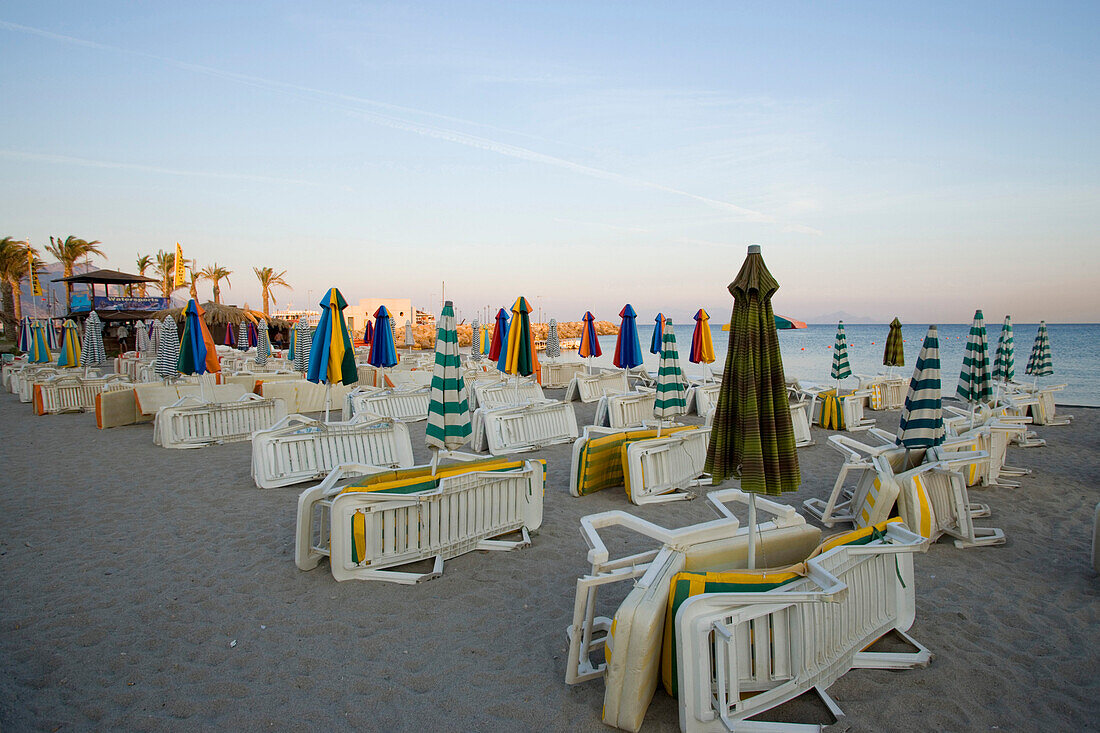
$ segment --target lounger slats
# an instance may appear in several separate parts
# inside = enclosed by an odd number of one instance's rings
[[[226,403],[182,404],[165,407],[158,411],[154,427],[154,441],[166,448],[194,448],[208,445],[249,440],[253,432],[271,427],[286,415],[283,400],[255,398],[247,395],[245,400]]]
[[[405,422],[413,422],[427,419],[431,395],[430,387],[416,390],[352,391],[346,398],[343,414],[345,421],[359,415],[375,415]]]
[[[479,408],[474,412],[472,428],[472,444],[475,450],[487,450],[494,455],[502,455],[540,449],[545,446],[575,440],[579,434],[574,410],[570,403],[556,401],[548,401],[519,407]]]
[[[585,403],[595,402],[607,394],[630,392],[625,371],[621,370],[588,375],[584,374],[577,374],[570,383],[565,398],[567,402],[573,401],[578,399]]]
[[[626,448],[627,467],[629,472],[631,502],[638,504],[648,503],[656,497],[693,486],[703,472],[710,433],[708,429],[686,430],[664,437],[635,441],[628,444]]]
[[[654,420],[653,412],[656,396],[655,392],[630,392],[623,394],[606,395],[600,398],[597,407],[595,419],[595,424],[602,427],[621,428],[640,427]]]

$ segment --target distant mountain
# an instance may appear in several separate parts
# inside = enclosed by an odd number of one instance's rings
[[[834,325],[839,321],[843,320],[846,324],[879,324],[885,322],[881,319],[868,317],[866,316],[854,315],[844,311],[836,311],[831,313],[823,314],[807,319],[807,322],[813,324],[830,324]]]

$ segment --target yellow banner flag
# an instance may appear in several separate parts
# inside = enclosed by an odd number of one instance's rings
[[[43,293],[37,273],[34,265],[33,254],[28,250],[28,264],[30,284],[33,297],[41,297]]]
[[[185,263],[182,254],[182,248],[177,241],[176,246],[174,264],[174,271],[173,286],[176,288],[182,287],[186,282]]]

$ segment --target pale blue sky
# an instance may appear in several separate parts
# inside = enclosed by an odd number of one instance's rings
[[[252,264],[288,269],[296,306],[336,285],[348,297],[408,297],[429,308],[443,278],[458,310],[510,304],[521,293],[560,319],[576,319],[586,308],[611,321],[628,300],[648,320],[658,308],[684,322],[700,305],[724,321],[732,304],[725,288],[740,266],[747,243],[758,242],[781,285],[775,309],[802,319],[837,310],[888,320],[964,322],[980,307],[994,321],[1009,312],[1019,321],[1100,321],[1100,191],[1098,3],[732,3],[545,2],[87,3],[7,2],[0,7],[0,232],[44,244],[50,234],[100,239],[116,268],[130,269],[137,255],[182,242],[186,255],[234,269],[228,301],[259,303]]]

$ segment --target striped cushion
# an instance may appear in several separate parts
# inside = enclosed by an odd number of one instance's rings
[[[911,531],[929,539],[933,538],[936,528],[936,519],[935,512],[922,475],[916,474],[903,480],[899,500],[899,512],[906,525]]]
[[[589,438],[585,441],[578,459],[576,480],[577,494],[581,496],[607,488],[624,485],[625,448],[630,442],[657,437],[657,429],[642,429],[618,432]],[[687,429],[698,429],[694,426],[682,426],[673,428],[666,427],[662,431],[662,436]]]
[[[863,504],[855,515],[855,525],[859,528],[867,528],[884,521],[888,518],[900,493],[900,489],[896,481],[891,477],[885,476],[880,472],[872,481],[869,489],[866,494]]]
[[[821,394],[822,403],[819,421],[822,428],[840,430],[844,429],[843,411],[840,403],[843,398],[838,398],[835,389]]]
[[[525,461],[506,458],[487,458],[485,459],[437,467],[436,474],[432,478],[430,466],[421,466],[405,469],[388,470],[366,476],[358,483],[346,487],[338,493],[372,492],[409,493],[435,488],[441,478],[474,472],[515,470],[523,467]],[[542,464],[545,478],[546,464],[544,458],[537,461]]]

